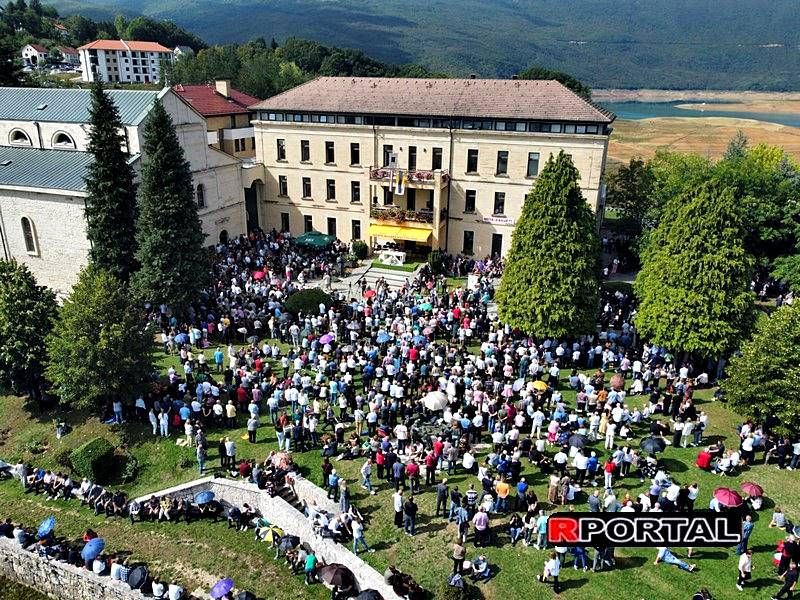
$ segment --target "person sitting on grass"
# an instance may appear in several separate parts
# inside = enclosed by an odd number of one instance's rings
[[[661,562],[668,564],[673,564],[686,571],[691,572],[695,570],[696,566],[695,564],[689,564],[679,559],[666,547],[659,547],[656,558],[653,564],[657,565]]]
[[[469,578],[475,582],[488,580],[491,576],[491,572],[486,555],[481,554],[473,561],[472,566],[473,571]]]

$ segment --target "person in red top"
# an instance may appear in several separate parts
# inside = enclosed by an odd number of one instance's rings
[[[247,389],[241,386],[239,386],[236,391],[237,401],[241,411],[245,410],[249,402],[249,395]]]
[[[610,456],[606,461],[604,465],[604,488],[612,488],[613,478],[616,466]]]
[[[416,347],[412,347],[409,351],[408,357],[411,362],[415,362],[418,360],[419,356],[419,351]]]
[[[440,436],[432,444],[434,456],[438,459],[442,454],[444,444]]]
[[[710,468],[712,460],[712,456],[707,447],[698,453],[695,465],[700,469],[708,471]]]
[[[384,471],[386,459],[385,455],[382,449],[379,448],[376,454],[375,459],[375,464],[377,465],[378,479],[382,481],[384,478]]]
[[[436,467],[438,460],[437,456],[431,451],[425,456],[424,463],[426,467],[426,486],[432,486],[435,482],[435,475]]]
[[[418,493],[419,489],[419,482],[420,468],[418,464],[413,460],[406,465],[406,476],[408,477],[412,494]]]
[[[255,371],[259,373],[261,373],[263,366],[263,361],[260,357],[256,358],[256,359],[254,363]]]

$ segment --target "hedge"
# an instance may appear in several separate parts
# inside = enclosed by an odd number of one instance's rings
[[[369,250],[368,246],[364,241],[360,240],[356,240],[352,242],[352,251],[356,258],[363,260],[367,258]]]
[[[114,468],[114,447],[106,438],[96,438],[76,448],[70,455],[70,461],[73,469],[77,475],[88,478],[95,482],[100,481],[113,472]]]
[[[330,296],[320,288],[312,288],[299,291],[289,296],[285,304],[285,309],[290,313],[297,315],[301,313],[313,315],[319,314],[319,304],[322,303],[328,308],[332,305],[332,300]]]

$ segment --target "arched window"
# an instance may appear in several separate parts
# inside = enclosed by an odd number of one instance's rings
[[[205,208],[205,192],[203,184],[198,184],[196,188],[196,200],[198,208]]]
[[[28,135],[22,130],[16,129],[11,132],[10,137],[10,143],[16,145],[21,145],[32,146],[31,141]]]
[[[26,217],[22,217],[21,221],[21,225],[26,248],[26,250],[29,254],[38,255],[38,245],[34,227],[32,221]]]
[[[219,236],[219,243],[222,244],[227,244],[229,235],[228,234],[227,230],[224,229],[220,231]]]
[[[54,135],[53,140],[53,148],[61,148],[74,149],[75,145],[74,140],[67,134],[63,132],[59,132]]]

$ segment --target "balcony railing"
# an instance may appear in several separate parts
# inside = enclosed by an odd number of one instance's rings
[[[435,175],[436,171],[432,170],[413,170],[393,169],[386,167],[370,167],[370,179],[378,181],[387,181],[391,180],[393,171],[400,170],[406,176],[408,184],[416,184],[433,183],[435,180]],[[444,185],[449,182],[450,176],[448,170],[441,170],[442,184]]]
[[[374,219],[385,221],[393,221],[399,223],[409,221],[427,223],[433,223],[433,212],[423,210],[419,211],[404,209],[400,207],[391,206],[372,206],[370,212],[370,217]]]

